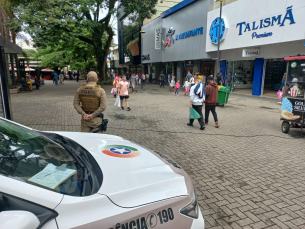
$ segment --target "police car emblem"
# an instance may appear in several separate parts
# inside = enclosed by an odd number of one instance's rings
[[[128,146],[120,145],[111,145],[103,148],[102,152],[107,155],[110,156],[124,158],[130,158],[135,157],[141,154],[140,153],[138,150],[138,149]]]

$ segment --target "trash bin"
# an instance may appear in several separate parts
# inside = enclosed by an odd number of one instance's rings
[[[229,96],[231,89],[231,87],[221,87],[220,89],[219,87],[218,94],[218,99],[217,103],[220,104],[227,104]]]

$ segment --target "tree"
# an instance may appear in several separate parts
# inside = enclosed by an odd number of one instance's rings
[[[39,48],[37,53],[34,58],[41,60],[41,66],[53,68],[58,67],[62,68],[70,64],[71,69],[78,70],[86,70],[90,69],[90,64],[92,68],[92,66],[96,64],[91,54],[93,53],[93,47],[90,45],[73,37],[68,42],[60,41],[58,45],[54,46],[48,46],[45,48]]]
[[[30,34],[38,47],[44,47],[49,46],[54,47],[62,41],[69,41],[70,36],[76,38],[92,46],[92,53],[97,63],[97,67],[100,74],[104,80],[106,79],[105,70],[106,60],[114,34],[114,29],[112,28],[111,19],[118,16],[123,16],[118,13],[123,11],[126,16],[132,14],[136,19],[141,21],[145,18],[148,18],[157,11],[154,8],[158,0],[68,0],[45,0],[42,7],[29,0],[24,3],[20,3],[14,10],[16,16],[16,20],[10,20],[10,28],[18,30],[22,29]],[[102,17],[103,12],[105,16]]]

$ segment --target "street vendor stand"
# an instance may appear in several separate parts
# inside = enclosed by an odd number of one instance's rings
[[[284,89],[283,94],[281,114],[282,126],[282,133],[288,133],[291,128],[297,128],[301,129],[301,138],[303,135],[303,128],[305,128],[305,95],[304,91],[305,85],[305,56],[297,55],[299,56],[294,56],[286,57],[284,61],[287,61],[287,72],[286,76]]]

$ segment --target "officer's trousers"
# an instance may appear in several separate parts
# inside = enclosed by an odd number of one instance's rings
[[[90,120],[84,120],[82,116],[81,123],[81,132],[86,132],[93,133],[91,132],[102,133],[104,132],[100,131],[99,132],[99,127],[101,126],[103,119],[99,117],[96,117]]]

